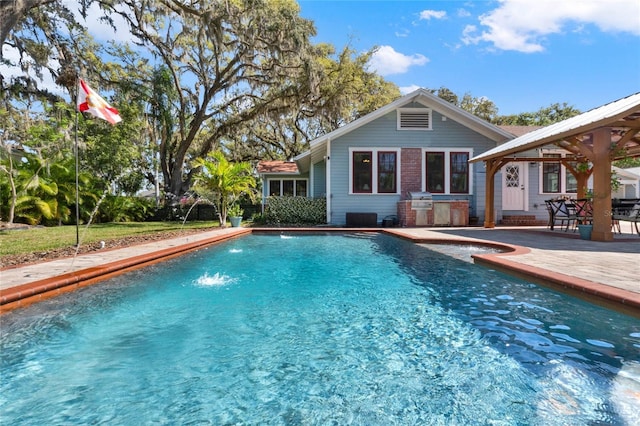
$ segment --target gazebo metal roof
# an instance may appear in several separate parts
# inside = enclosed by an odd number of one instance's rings
[[[612,128],[612,143],[618,144],[613,160],[622,158],[626,156],[640,157],[640,92],[591,110],[579,115],[531,132],[521,136],[472,158],[470,162],[484,161],[519,153],[550,144],[555,144],[575,154],[577,159],[585,157],[580,147],[590,149],[593,144],[592,132],[600,128]]]
[[[484,161],[486,170],[485,213],[485,227],[492,229],[495,225],[494,203],[495,198],[494,178],[499,169],[510,162],[525,161],[541,162],[558,160],[539,156],[526,157],[520,154],[547,145],[554,145],[563,148],[573,154],[571,160],[576,164],[591,163],[591,169],[586,171],[574,170],[579,187],[578,196],[584,193],[587,176],[591,174],[593,182],[593,226],[592,239],[600,241],[610,241],[614,239],[611,229],[611,173],[612,161],[628,157],[640,157],[640,92],[565,120],[523,135],[472,158],[470,162]],[[562,162],[568,167],[568,163]]]

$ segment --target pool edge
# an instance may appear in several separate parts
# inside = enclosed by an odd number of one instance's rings
[[[273,233],[350,233],[357,232],[380,233],[418,243],[447,244],[471,244],[499,249],[502,253],[494,253],[471,255],[475,263],[492,268],[554,288],[568,292],[573,295],[594,302],[600,302],[610,308],[624,310],[633,315],[640,316],[640,295],[626,290],[533,266],[527,265],[513,261],[508,257],[529,253],[529,248],[512,244],[477,239],[442,237],[418,237],[403,233],[401,229],[314,227],[284,227],[282,228],[242,228],[231,234],[223,234],[193,242],[179,245],[109,263],[80,270],[6,289],[0,291],[0,314],[86,286],[93,284],[123,273],[176,257],[209,245],[254,233],[258,234]]]
[[[0,290],[0,315],[13,310],[87,286],[94,284],[112,277],[189,253],[200,248],[251,234],[251,229],[243,228],[232,233],[221,234],[184,244],[178,245],[144,254],[138,255],[92,267],[82,269]]]

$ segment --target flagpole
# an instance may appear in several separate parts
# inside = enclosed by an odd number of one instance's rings
[[[79,209],[79,170],[78,127],[78,120],[79,110],[78,106],[79,92],[79,77],[76,71],[76,81],[75,88],[76,86],[75,107],[75,149],[74,147],[75,155],[75,199],[76,221],[76,248],[79,248],[80,244],[79,231],[79,216],[80,218]]]

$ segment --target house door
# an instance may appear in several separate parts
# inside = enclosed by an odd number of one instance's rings
[[[502,172],[503,179],[502,190],[502,210],[526,210],[526,196],[527,170],[526,163],[517,162],[519,163],[509,163],[503,167]]]

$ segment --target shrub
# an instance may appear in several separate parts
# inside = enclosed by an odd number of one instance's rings
[[[322,224],[326,223],[326,199],[322,198],[318,199],[303,197],[268,197],[265,215],[266,224]]]
[[[98,223],[111,222],[141,222],[148,218],[152,213],[154,200],[140,198],[136,197],[120,196],[114,196],[108,195],[102,202],[99,207],[97,216],[93,221]]]

